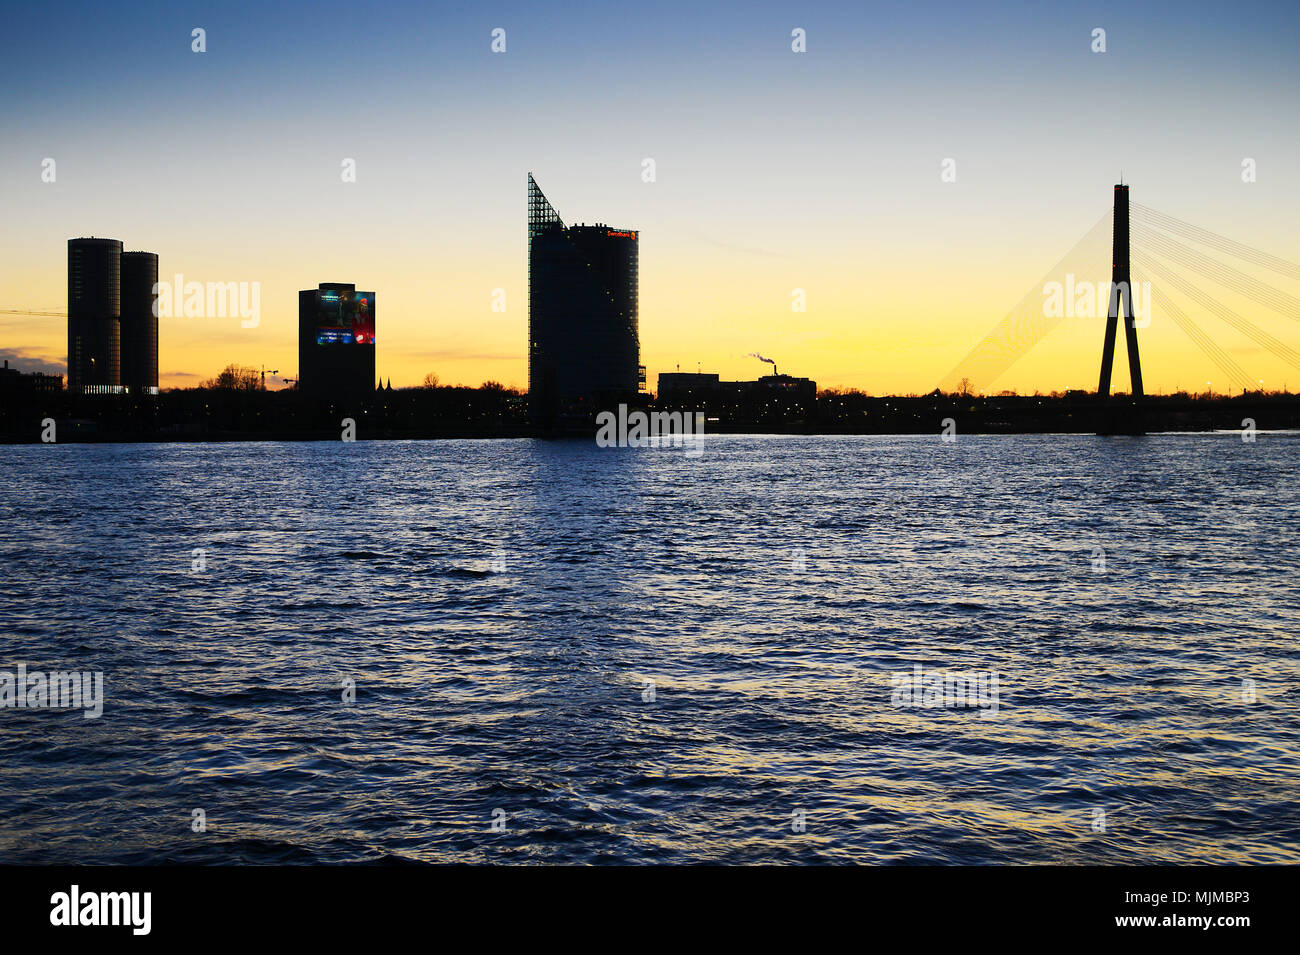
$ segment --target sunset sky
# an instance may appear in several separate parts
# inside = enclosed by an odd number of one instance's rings
[[[1299,8],[1292,4],[1087,4],[1070,13],[1039,2],[975,10],[967,3],[759,3],[739,3],[277,4],[29,4],[9,9],[0,114],[0,309],[66,307],[66,239],[104,235],[159,254],[164,279],[261,282],[262,321],[249,330],[235,318],[161,320],[160,384],[187,387],[235,362],[297,374],[297,290],[333,280],[377,292],[378,374],[396,386],[416,384],[431,370],[447,383],[527,385],[526,173],[530,170],[566,222],[603,222],[640,231],[640,336],[650,381],[677,366],[750,379],[768,370],[748,353],[771,355],[784,372],[880,394],[929,391],[1106,213],[1121,171],[1136,201],[1293,261],[1300,260]],[[1072,319],[989,389],[1095,388],[1104,320]],[[1141,336],[1148,391],[1203,387],[1221,372],[1159,313]],[[26,369],[64,365],[66,322],[0,314],[0,353]],[[1197,321],[1266,386],[1300,388],[1300,375],[1211,317]],[[1297,348],[1300,332],[1287,318],[1242,304],[1245,315]],[[1258,181],[1242,183],[1242,158],[1256,159]],[[193,28],[206,29],[207,53],[191,52]],[[806,29],[807,53],[791,52],[793,28]],[[491,30],[506,30],[506,53],[491,53]],[[1091,52],[1093,28],[1106,29],[1106,53]],[[57,161],[55,183],[40,181],[44,157]],[[341,181],[343,159],[356,159],[357,182]],[[807,312],[791,311],[792,289],[806,291]],[[956,182],[940,181],[943,159],[956,160]],[[506,290],[506,312],[491,311],[493,289]],[[642,182],[642,159],[655,160],[657,181]],[[1106,248],[1091,279],[1109,279]],[[1284,278],[1259,277],[1298,296]]]

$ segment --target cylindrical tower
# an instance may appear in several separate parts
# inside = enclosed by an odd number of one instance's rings
[[[121,386],[121,241],[95,238],[68,239],[68,388],[71,393],[113,393]]]
[[[158,318],[155,312],[157,297],[156,287],[158,280],[158,257],[155,252],[123,252],[121,260],[121,383],[133,394],[156,394],[158,386]]]

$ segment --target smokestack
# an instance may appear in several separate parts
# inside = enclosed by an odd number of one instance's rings
[[[758,353],[750,353],[750,357],[754,357],[773,366],[773,373],[774,377],[778,373],[776,364],[774,360],[765,357]]]

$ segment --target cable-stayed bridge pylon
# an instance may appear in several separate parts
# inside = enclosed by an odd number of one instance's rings
[[[1098,395],[1108,395],[1118,321],[1123,317],[1130,372],[1130,397],[1142,398],[1143,389],[1136,330],[1148,323],[1135,313],[1133,294],[1140,278],[1151,285],[1147,311],[1157,311],[1174,325],[1218,368],[1232,389],[1250,390],[1258,384],[1218,338],[1200,327],[1205,318],[1217,319],[1281,362],[1300,371],[1300,351],[1259,325],[1260,314],[1253,312],[1250,318],[1220,300],[1224,293],[1300,323],[1300,296],[1243,269],[1270,272],[1286,281],[1300,283],[1300,265],[1155,209],[1129,201],[1129,185],[1116,185],[1114,205],[1080,240],[939,383],[940,392],[989,391],[995,382],[1061,324],[1065,316],[1044,307],[1048,287],[1054,282],[1068,286],[1075,276],[1099,275],[1104,258],[1106,226],[1111,226],[1111,273]],[[1181,308],[1174,295],[1191,304]]]

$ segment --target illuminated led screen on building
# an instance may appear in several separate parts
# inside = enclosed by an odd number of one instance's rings
[[[374,292],[326,290],[319,294],[320,307],[317,325],[317,344],[341,343],[346,344],[373,345],[375,341],[374,303]]]

